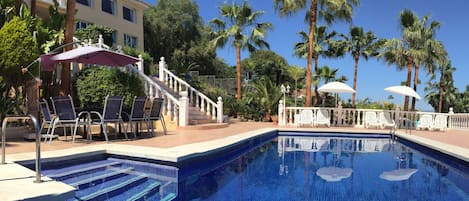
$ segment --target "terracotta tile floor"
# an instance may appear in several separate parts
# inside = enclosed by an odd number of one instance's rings
[[[112,136],[110,143],[119,143],[132,145],[157,147],[164,148],[205,141],[221,138],[261,128],[272,127],[279,127],[272,123],[246,122],[239,122],[237,123],[233,123],[225,128],[205,130],[198,130],[186,128],[169,128],[168,135],[162,135],[162,131],[158,128],[157,133],[157,137],[134,140],[115,140]],[[445,132],[433,131],[435,132],[425,131],[412,131],[411,134],[445,143],[454,145],[469,149],[469,131],[451,130]],[[86,140],[78,139],[76,143],[71,143],[71,139],[69,136],[67,142],[62,136],[59,140],[55,140],[50,143],[41,143],[41,151],[46,151],[63,149],[75,147],[104,144],[104,141],[95,141],[87,142]],[[6,154],[10,154],[28,152],[33,152],[35,149],[35,143],[21,140],[7,140]],[[353,131],[358,132],[364,129],[362,128],[324,128],[328,131]],[[387,130],[375,130],[386,134]]]

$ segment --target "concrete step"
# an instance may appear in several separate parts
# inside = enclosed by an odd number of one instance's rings
[[[191,125],[181,128],[178,129],[189,130],[207,130],[214,129],[225,128],[229,126],[229,124],[227,123],[206,123],[208,124],[203,124]]]
[[[193,119],[189,120],[189,125],[193,125],[204,124],[216,123],[216,120],[208,119]]]

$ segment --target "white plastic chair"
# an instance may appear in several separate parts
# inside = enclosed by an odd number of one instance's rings
[[[305,109],[307,110],[302,110],[299,115],[299,118],[297,122],[297,126],[306,125],[308,125],[313,126],[314,122],[313,117],[313,111],[311,110]]]
[[[365,115],[365,128],[375,127],[378,128],[380,127],[380,123],[378,121],[376,114],[376,112],[366,112]]]
[[[424,114],[420,116],[420,119],[416,128],[417,129],[423,130],[424,129],[432,130],[433,124],[433,119],[432,115],[428,114]]]
[[[434,130],[437,129],[441,131],[443,131],[447,129],[447,118],[449,118],[445,115],[438,114],[440,115],[436,115],[434,122],[433,128]]]
[[[382,129],[387,128],[392,128],[396,126],[395,122],[391,117],[390,113],[388,112],[380,112],[379,115],[379,122]]]
[[[320,125],[324,125],[328,127],[330,127],[330,118],[329,111],[325,109],[319,109],[316,115],[316,123],[315,121],[316,126]]]

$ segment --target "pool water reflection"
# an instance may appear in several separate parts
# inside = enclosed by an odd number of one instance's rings
[[[204,167],[205,171],[189,170],[195,174],[188,174],[179,177],[179,200],[469,200],[469,175],[467,163],[455,161],[448,163],[447,158],[439,156],[429,156],[425,151],[392,140],[387,137],[369,138],[362,137],[312,136],[279,136],[242,155],[233,158],[229,161],[210,168]],[[180,172],[188,171],[183,168]]]

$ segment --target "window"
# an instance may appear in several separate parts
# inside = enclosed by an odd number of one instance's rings
[[[116,14],[115,10],[116,4],[114,0],[102,0],[102,11],[106,12],[110,14],[114,15]]]
[[[88,26],[92,24],[93,23],[90,23],[82,21],[77,21],[76,24],[75,30],[86,28]]]
[[[112,34],[112,41],[113,39],[112,44],[115,45],[117,44],[117,38],[118,34],[117,31],[113,31]]]
[[[134,9],[126,8],[128,7],[123,6],[123,17],[124,19],[129,21],[132,22],[136,22],[136,20],[135,13],[136,13]]]
[[[137,48],[137,37],[125,34],[124,35],[124,45],[127,46],[128,46],[132,48]]]
[[[90,7],[92,7],[92,0],[76,0],[77,3]]]

